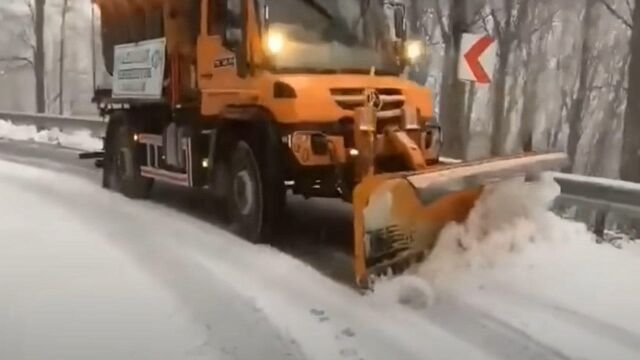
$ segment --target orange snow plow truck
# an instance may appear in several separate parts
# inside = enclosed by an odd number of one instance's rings
[[[434,116],[430,90],[403,78],[404,70],[425,51],[419,42],[408,39],[404,4],[396,0],[95,0],[94,11],[99,11],[103,59],[110,78],[108,86],[96,86],[94,101],[108,121],[102,162],[104,186],[132,198],[147,198],[154,180],[186,187],[206,188],[226,210],[232,231],[251,241],[270,239],[282,219],[287,191],[307,197],[339,198],[352,204],[354,228],[353,255],[356,282],[365,287],[378,275],[402,271],[429,252],[445,223],[464,220],[488,182],[560,167],[567,161],[563,153],[529,154],[449,165],[439,161],[443,135]]]

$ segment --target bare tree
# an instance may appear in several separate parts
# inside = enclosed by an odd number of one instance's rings
[[[619,9],[607,0],[598,0],[614,18],[618,20],[627,30],[631,31],[630,52],[630,57],[624,61],[628,64],[627,71],[627,79],[628,87],[626,88],[627,100],[627,105],[624,116],[623,125],[623,139],[620,169],[620,178],[627,181],[640,182],[640,135],[640,123],[637,116],[640,110],[640,104],[637,100],[640,95],[640,26],[636,26],[640,23],[640,6],[633,6],[630,0],[625,1],[627,15],[623,14]],[[622,88],[617,94],[624,89],[624,83],[618,83],[617,87]]]
[[[577,81],[577,90],[574,96],[574,99],[568,114],[569,131],[567,147],[567,154],[571,162],[575,163],[578,145],[582,136],[583,128],[584,111],[590,88],[594,77],[592,75],[589,81],[589,75],[593,73],[593,50],[591,44],[591,30],[594,24],[594,8],[598,0],[585,0],[585,9],[582,21],[582,33],[583,31],[579,70]]]
[[[629,181],[640,182],[640,121],[638,121],[638,114],[640,114],[640,80],[640,25],[640,6],[635,6],[632,16],[632,22],[622,22],[632,30],[631,40],[630,44],[631,50],[631,56],[629,65],[628,96],[627,107],[624,118],[623,144],[620,175],[621,179]],[[617,11],[611,7],[607,7],[612,14],[617,14]],[[618,14],[617,18],[621,19],[625,18]]]
[[[34,72],[36,109],[38,113],[42,113],[46,112],[45,78],[45,46],[44,42],[45,8],[46,0],[23,0],[24,4],[28,8],[29,12],[28,26],[23,26],[20,30],[17,37],[28,49],[28,54],[10,55],[0,60],[7,62],[21,63],[31,67]]]
[[[42,113],[46,112],[45,81],[45,51],[44,36],[45,8],[46,0],[34,0],[35,4],[35,10],[30,0],[24,0],[29,1],[28,4],[31,11],[33,21],[35,37],[35,46],[33,47],[34,71],[36,86],[36,109],[38,113]]]
[[[500,7],[491,6],[490,13],[493,23],[493,27],[498,46],[498,56],[493,85],[493,131],[491,145],[491,151],[492,155],[501,155],[506,152],[505,141],[509,133],[509,122],[506,116],[506,106],[507,96],[506,92],[508,71],[513,48],[519,38],[528,17],[529,5],[529,0],[504,0]],[[498,13],[503,12],[502,20]]]
[[[519,146],[525,152],[533,150],[533,133],[535,125],[536,111],[539,105],[540,94],[538,93],[539,77],[547,67],[548,54],[546,53],[547,39],[554,29],[552,25],[560,9],[548,1],[538,1],[530,3],[529,18],[521,33],[516,46],[522,58],[521,68],[525,69],[525,74],[521,88],[523,102],[520,117],[520,126],[518,132]],[[511,91],[511,99],[516,98]],[[508,110],[506,114],[511,114],[513,110]],[[511,109],[515,106],[510,104]],[[516,84],[515,80],[512,84]],[[510,103],[514,103],[513,99]]]
[[[440,90],[440,118],[445,136],[444,153],[448,156],[459,158],[466,154],[466,146],[463,134],[469,129],[464,129],[462,119],[464,115],[465,91],[465,84],[458,79],[458,60],[460,53],[461,36],[467,27],[467,0],[450,0],[448,10],[448,21],[444,11],[444,7],[441,0],[437,0],[435,4],[435,11],[440,24],[441,35],[445,44],[444,65],[442,71],[442,80]]]
[[[592,86],[592,91],[598,91],[612,94],[609,101],[606,104],[604,114],[599,120],[595,130],[596,138],[590,150],[590,155],[587,161],[585,174],[593,176],[617,176],[610,171],[612,167],[610,158],[608,156],[611,148],[615,147],[614,142],[618,142],[618,130],[621,126],[622,121],[620,112],[625,103],[627,94],[626,84],[628,78],[627,74],[629,63],[629,56],[626,56],[622,62],[622,66],[619,66],[617,71],[610,72],[607,76],[607,82],[601,86]]]
[[[63,0],[61,15],[60,42],[59,40],[59,83],[58,104],[59,114],[62,115],[64,114],[64,93],[65,51],[65,36],[66,24],[67,16],[70,10],[69,0]]]

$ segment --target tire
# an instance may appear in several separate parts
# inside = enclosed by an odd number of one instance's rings
[[[261,242],[264,228],[264,208],[265,210],[263,187],[259,165],[253,150],[247,142],[240,140],[234,146],[229,159],[229,179],[227,197],[226,195],[228,213],[231,221],[231,229],[235,234],[252,242],[256,243]]]
[[[112,114],[107,132],[105,159],[103,175],[103,183],[105,187],[121,193],[127,197],[134,199],[144,199],[149,198],[154,180],[142,176],[140,172],[141,163],[140,158],[142,155],[138,144],[134,140],[135,131],[127,117],[127,113],[121,113]]]

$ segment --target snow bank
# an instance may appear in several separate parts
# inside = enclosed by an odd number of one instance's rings
[[[528,183],[518,179],[503,182],[487,189],[464,224],[451,224],[444,229],[436,247],[428,259],[419,270],[421,277],[436,285],[449,283],[453,277],[478,270],[489,269],[532,246],[537,243],[546,244],[560,243],[565,240],[592,243],[592,236],[582,224],[572,223],[559,218],[548,210],[554,200],[560,193],[560,187],[547,175],[539,181]]]
[[[97,138],[93,137],[89,131],[77,131],[70,133],[65,133],[56,128],[46,130],[38,131],[35,125],[16,125],[9,121],[0,120],[0,139],[5,139],[23,141],[34,141],[40,143],[54,144],[75,149],[87,151],[98,151],[102,149],[102,140]]]
[[[542,358],[637,359],[640,348],[640,266],[634,245],[621,250],[609,245],[599,245],[584,225],[562,219],[548,210],[561,190],[549,174],[537,182],[527,184],[520,180],[508,181],[494,186],[486,191],[464,224],[451,224],[443,230],[437,246],[426,261],[418,266],[414,275],[399,278],[381,285],[379,295],[388,299],[393,294],[396,302],[405,302],[434,320],[443,319],[442,325],[464,333],[478,324],[478,329],[489,327],[503,330],[511,336],[529,339],[537,345]],[[480,341],[481,334],[469,335],[470,342]]]
[[[638,256],[640,256],[640,240],[628,240],[621,244],[620,245],[621,249],[630,253],[632,253]]]

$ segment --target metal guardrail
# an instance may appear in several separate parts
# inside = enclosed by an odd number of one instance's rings
[[[557,205],[566,207],[575,206],[581,209],[582,214],[576,215],[576,219],[591,225],[595,234],[603,239],[608,220],[614,218],[619,225],[635,230],[636,232],[640,231],[638,227],[640,223],[640,184],[616,180],[570,174],[554,173],[554,178],[561,188],[561,197],[557,200]]]
[[[558,200],[557,205],[568,207],[575,206],[579,208],[586,209],[595,214],[591,219],[577,219],[591,224],[595,233],[600,236],[604,235],[607,219],[612,215],[621,215],[629,219],[637,219],[640,225],[640,184],[608,179],[560,173],[553,173],[554,178],[561,188],[562,194]],[[0,111],[0,119],[9,120],[16,124],[33,125],[43,129],[56,127],[64,131],[75,130],[89,130],[95,137],[102,137],[106,129],[106,121],[98,117],[82,117]],[[455,163],[460,161],[453,159],[443,159],[449,163]]]
[[[577,203],[584,203],[604,211],[611,211],[623,213],[629,216],[640,218],[640,184],[622,181],[568,174],[554,174],[555,179],[561,187],[563,197]]]
[[[103,137],[106,130],[106,121],[99,117],[90,117],[64,116],[48,114],[38,114],[18,112],[14,112],[0,111],[0,120],[7,120],[19,125],[34,125],[39,128],[44,129],[58,128],[63,131],[88,130],[96,137]]]

